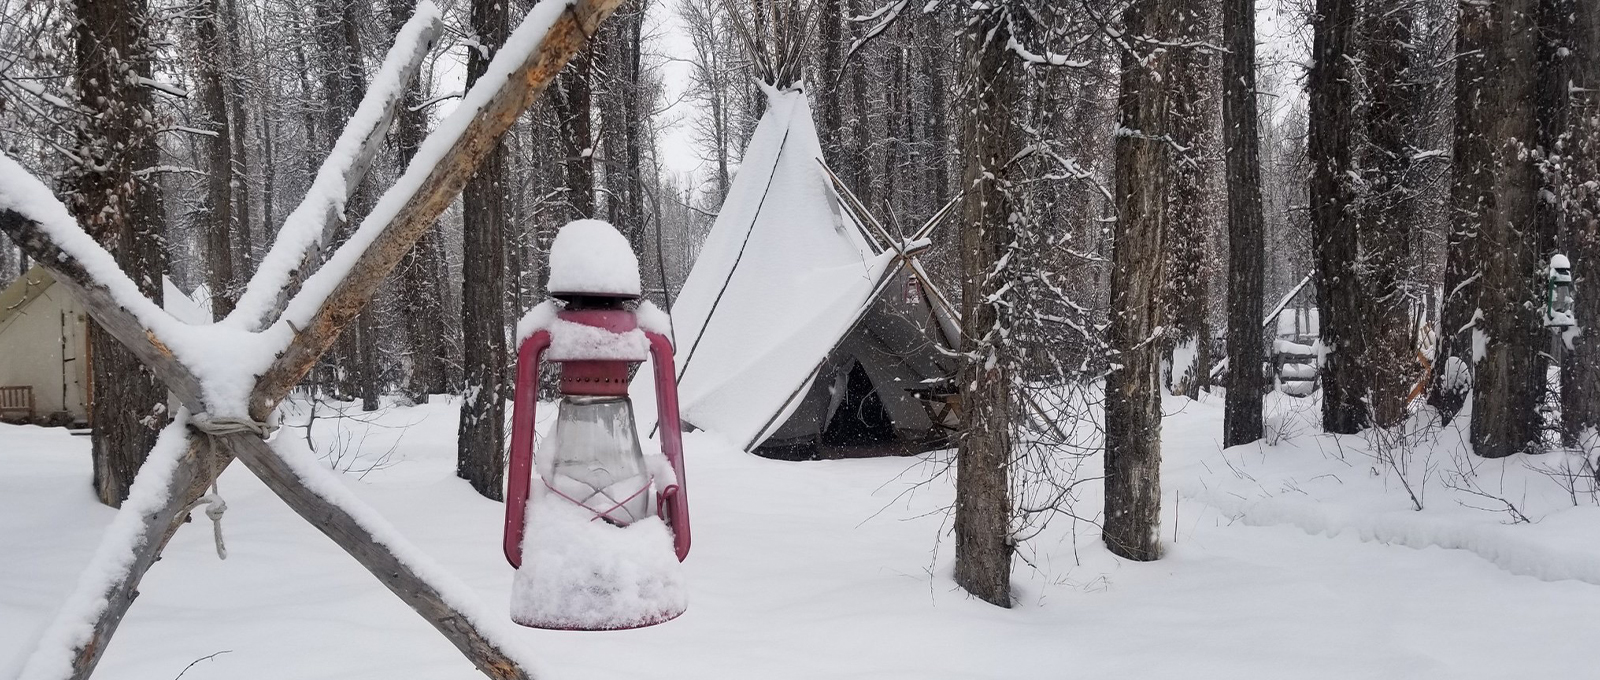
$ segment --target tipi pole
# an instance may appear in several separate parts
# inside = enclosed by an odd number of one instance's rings
[[[548,2],[562,5],[540,42],[503,82],[484,85],[498,88],[464,129],[445,131],[456,137],[419,184],[413,184],[405,202],[366,244],[345,244],[359,253],[324,298],[306,298],[315,311],[251,391],[249,414],[254,421],[263,420],[369,299],[378,285],[432,220],[442,211],[520,113],[551,83],[566,61],[582,47],[621,0],[549,0],[533,9],[549,11]],[[354,518],[370,512],[349,499],[332,499],[311,489],[268,445],[255,434],[214,435],[226,450],[237,454],[294,509],[341,545],[452,642],[486,675],[496,678],[531,678],[527,669],[480,629],[483,618],[462,610],[417,569],[419,552],[393,533],[376,540],[375,526]],[[0,229],[76,294],[89,312],[119,340],[129,346],[193,411],[205,413],[203,383],[167,348],[173,340],[145,324],[70,252],[108,259],[101,247],[74,240],[70,249],[55,241],[58,233],[36,221],[37,212],[26,214],[8,208],[0,211]],[[124,560],[111,591],[100,591],[98,582],[90,583],[89,598],[103,598],[96,621],[58,621],[74,632],[88,624],[89,635],[75,641],[71,650],[40,649],[23,671],[26,678],[88,677],[136,593],[135,586],[160,553],[171,530],[188,509],[187,489],[198,479],[192,445],[167,481],[164,506],[145,521],[132,558]],[[69,652],[68,663],[56,664],[55,654]],[[114,278],[122,273],[99,273]]]

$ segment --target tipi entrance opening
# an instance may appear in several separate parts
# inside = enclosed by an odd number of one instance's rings
[[[822,446],[856,446],[890,442],[896,440],[896,433],[891,419],[869,377],[859,361],[854,361],[844,381],[844,392],[821,438]]]

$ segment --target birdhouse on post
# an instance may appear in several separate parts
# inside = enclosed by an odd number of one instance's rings
[[[608,223],[582,219],[564,226],[551,246],[549,290],[553,299],[536,306],[520,323],[504,541],[505,556],[516,570],[510,611],[514,622],[531,627],[571,630],[610,630],[644,627],[673,619],[687,608],[679,563],[689,553],[690,535],[672,346],[664,333],[665,315],[640,297],[638,265],[626,239]],[[630,368],[648,358],[654,363],[661,455],[643,454],[628,390]],[[535,421],[541,363],[548,361],[561,366],[556,420],[535,451]]]

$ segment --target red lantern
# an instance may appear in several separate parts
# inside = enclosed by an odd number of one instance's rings
[[[675,618],[685,608],[676,573],[691,544],[672,347],[665,335],[640,327],[638,315],[623,306],[636,292],[592,292],[554,294],[565,306],[550,302],[534,313],[518,352],[503,549],[510,564],[519,570],[513,589],[512,617],[518,624],[541,628],[603,630],[644,627]],[[628,394],[630,368],[647,357],[652,358],[663,464],[651,465],[642,453]],[[535,424],[540,368],[544,360],[560,365],[558,416],[535,457]],[[525,566],[524,549],[549,559]],[[536,467],[541,486],[531,485]]]

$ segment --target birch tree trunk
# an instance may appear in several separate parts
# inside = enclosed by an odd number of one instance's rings
[[[1535,447],[1539,436],[1538,406],[1545,380],[1539,355],[1543,348],[1544,331],[1542,321],[1543,280],[1534,207],[1539,180],[1533,152],[1538,139],[1535,117],[1535,56],[1539,39],[1535,24],[1535,0],[1508,0],[1490,5],[1485,40],[1477,44],[1468,39],[1458,41],[1458,51],[1481,49],[1485,55],[1484,83],[1477,106],[1482,108],[1484,127],[1477,131],[1488,142],[1490,154],[1485,166],[1460,168],[1464,172],[1489,177],[1479,225],[1480,323],[1484,352],[1475,374],[1471,441],[1478,456],[1501,457]]]
[[[80,161],[72,164],[65,177],[70,209],[88,233],[112,252],[118,264],[154,302],[162,303],[162,278],[167,268],[161,192],[157,175],[140,172],[160,165],[156,116],[150,88],[127,76],[152,77],[155,48],[150,37],[148,4],[143,0],[77,0],[73,39],[76,59],[75,80],[81,106],[97,115],[76,117],[75,152]],[[147,367],[96,323],[90,323],[91,405],[94,487],[100,502],[119,508],[160,429],[166,424],[166,390]]]
[[[1363,395],[1368,382],[1361,364],[1363,339],[1359,326],[1361,310],[1360,282],[1355,269],[1358,233],[1354,212],[1354,192],[1347,174],[1353,169],[1354,88],[1352,37],[1356,20],[1356,0],[1316,0],[1312,61],[1308,83],[1310,102],[1308,154],[1312,169],[1310,193],[1314,240],[1317,250],[1317,289],[1320,340],[1327,352],[1321,375],[1323,395],[1323,428],[1328,433],[1353,434],[1367,425],[1367,406]]]
[[[464,393],[459,427],[457,475],[469,481],[475,490],[487,498],[501,501],[505,462],[504,425],[505,379],[508,371],[503,300],[504,293],[505,175],[505,147],[498,142],[463,190],[463,270],[462,303]],[[473,0],[471,25],[484,49],[470,49],[466,82],[469,89],[484,73],[494,53],[503,45],[509,30],[509,6],[502,0]]]
[[[971,594],[993,604],[1009,608],[1012,552],[1009,488],[1011,390],[1007,352],[1001,330],[1008,327],[1009,310],[994,299],[1006,282],[995,270],[1011,238],[1013,204],[1008,195],[1005,165],[1021,148],[1021,137],[1014,124],[1022,98],[1021,69],[1004,48],[1012,26],[1004,20],[1006,8],[972,10],[962,39],[967,83],[963,98],[963,155],[966,160],[964,183],[969,190],[962,202],[961,248],[962,252],[962,327],[966,355],[961,374],[962,423],[958,452],[955,521],[956,550],[955,581]]]
[[[1108,338],[1114,368],[1106,378],[1105,429],[1105,503],[1103,540],[1110,552],[1129,559],[1144,561],[1159,559],[1161,392],[1158,352],[1162,324],[1160,298],[1165,279],[1167,213],[1173,161],[1169,104],[1170,50],[1153,47],[1158,43],[1172,43],[1179,0],[1134,0],[1123,12],[1123,30],[1130,40],[1122,55],[1119,99],[1120,124],[1114,147],[1114,194],[1117,210],[1110,283],[1111,302]]]
[[[1255,0],[1223,0],[1222,18],[1224,38],[1222,110],[1228,207],[1229,266],[1227,354],[1231,368],[1228,373],[1223,426],[1225,447],[1248,443],[1263,437],[1262,398],[1266,382],[1261,369],[1265,359],[1260,317],[1263,309],[1264,269],[1264,228],[1262,211],[1255,67]]]

